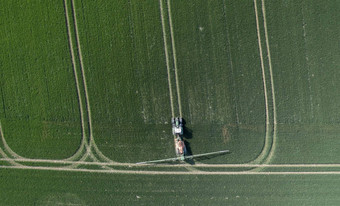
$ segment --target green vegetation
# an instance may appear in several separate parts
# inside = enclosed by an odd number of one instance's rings
[[[331,1],[314,1],[310,2],[304,1],[286,1],[278,4],[270,1],[266,2],[268,31],[270,35],[270,40],[272,59],[274,71],[274,79],[277,107],[278,124],[282,124],[278,128],[278,135],[277,150],[275,162],[308,163],[336,163],[338,154],[337,146],[340,142],[339,136],[340,110],[337,104],[340,97],[336,91],[340,90],[340,85],[337,77],[339,76],[340,52],[337,44],[340,33],[338,22],[340,18],[338,10],[340,6],[339,2]]]
[[[261,175],[211,176],[186,176],[130,175],[115,175],[53,172],[41,171],[1,170],[2,181],[0,183],[1,195],[1,204],[6,205],[50,205],[61,204],[102,205],[196,205],[290,205],[336,205],[339,201],[339,179],[335,176],[316,175],[293,176],[277,175],[269,176]]]
[[[340,5],[339,2],[331,1],[314,1],[310,2],[300,1],[286,1],[278,4],[268,1],[267,6],[267,15],[269,31],[271,35],[271,48],[273,67],[275,68],[274,75],[277,98],[278,122],[284,124],[322,124],[326,125],[339,123],[339,116],[340,110],[336,103],[340,100],[340,96],[336,92],[340,87],[337,77],[340,72],[337,68],[340,62],[340,58],[339,48],[336,43],[340,32],[338,25],[338,20],[340,16],[338,9]]]
[[[183,116],[186,120],[188,129],[192,130],[192,138],[190,142],[195,153],[214,151],[232,148],[233,152],[227,158],[229,162],[245,162],[253,160],[261,151],[265,135],[264,127],[265,123],[265,101],[261,68],[258,48],[256,27],[252,2],[199,1],[194,4],[190,1],[174,1],[171,10],[173,18],[173,26],[177,56],[179,82],[182,99]]]
[[[172,137],[169,133],[170,129],[169,122],[171,117],[169,93],[160,18],[158,2],[120,1],[113,3],[105,1],[96,2],[92,1],[76,1],[82,47],[88,83],[88,88],[91,106],[94,136],[99,147],[107,156],[116,161],[125,162],[129,161],[133,162],[142,161],[148,158],[154,159],[166,155],[173,155],[173,144]]]
[[[81,135],[79,119],[79,111],[72,67],[68,45],[63,2],[34,1],[30,2],[12,1],[1,2],[1,9],[0,16],[1,22],[0,37],[1,41],[0,56],[1,67],[0,74],[0,89],[1,95],[0,108],[0,116],[7,142],[15,152],[22,156],[34,158],[51,158],[58,159],[67,157],[73,154],[79,145]]]
[[[281,205],[336,205],[339,201],[339,176],[338,154],[340,110],[337,104],[340,98],[336,91],[340,88],[337,78],[340,62],[338,39],[340,32],[338,25],[340,3],[331,0],[321,1],[289,0],[278,2],[259,0],[252,1],[210,0],[166,0],[152,1],[126,0],[106,1],[68,0],[51,2],[40,0],[24,2],[15,0],[1,2],[0,8],[0,122],[5,140],[0,143],[0,158],[15,157],[6,144],[16,153],[31,160],[11,161],[0,159],[0,205],[42,205],[69,204],[92,205],[182,205]],[[174,147],[170,118],[181,114],[186,122],[184,135],[189,150],[194,154],[229,149],[232,153],[195,162],[209,164],[209,167],[187,165],[174,167],[141,166],[115,163],[129,163],[174,157]],[[284,164],[267,167],[250,165],[219,167],[211,163],[240,164],[249,163]],[[301,167],[286,164],[326,164],[337,165]],[[75,155],[66,161],[38,161],[33,159],[64,159]],[[114,161],[108,165],[100,164],[106,157]],[[89,161],[85,164],[75,163],[69,160]],[[210,172],[235,172],[215,175]],[[335,172],[336,174],[315,174],[319,172]]]
[[[105,1],[101,2],[76,1],[82,47],[88,83],[95,140],[99,147],[108,157],[121,162],[135,162],[173,156],[173,146],[172,137],[169,133],[171,113],[170,99],[173,97],[175,116],[179,116],[174,70],[175,57],[178,62],[178,77],[182,108],[187,130],[187,137],[193,153],[200,153],[226,149],[230,147],[235,148],[229,158],[214,159],[218,162],[247,162],[255,158],[262,149],[265,135],[264,128],[265,121],[263,83],[258,50],[256,27],[254,23],[254,13],[251,2],[241,4],[240,11],[234,11],[239,5],[223,5],[223,0],[217,4],[210,2],[207,9],[203,1],[187,12],[191,4],[187,2],[173,2],[173,29],[176,52],[173,48],[167,1],[163,1],[166,42],[169,54],[170,76],[173,94],[170,98],[160,8],[159,2],[119,1],[114,4]],[[237,25],[228,22],[242,22]],[[241,123],[244,129],[238,128]],[[245,150],[250,152],[242,155]]]

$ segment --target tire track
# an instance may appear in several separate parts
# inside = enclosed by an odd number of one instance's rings
[[[260,30],[259,21],[257,4],[257,0],[254,0],[254,6],[256,22],[257,35],[258,39],[258,43],[260,59],[261,66],[262,72],[263,81],[264,89],[265,102],[266,114],[266,123],[267,125],[270,124],[269,111],[269,107],[267,90],[266,77],[263,56],[263,52],[262,47]]]
[[[70,29],[71,28],[71,24],[69,20],[68,19],[68,24],[69,38],[71,41],[70,45],[72,48],[72,52],[73,66],[76,79],[77,88],[79,88],[79,90],[77,90],[79,99],[80,103],[81,102],[80,106],[82,111],[82,117],[83,132],[83,136],[85,144],[84,143],[85,153],[83,154],[77,154],[75,158],[73,159],[66,159],[69,160],[74,160],[79,159],[79,161],[84,161],[88,158],[90,157],[91,151],[91,147],[89,146],[90,142],[90,137],[86,137],[85,125],[85,121],[87,122],[89,131],[90,133],[90,125],[89,121],[86,121],[84,115],[84,109],[88,108],[87,103],[86,94],[86,90],[84,82],[83,72],[82,68],[83,64],[82,62],[82,58],[80,55],[81,48],[79,48],[79,44],[77,23],[75,17],[74,5],[73,0],[70,0],[71,4],[71,12],[73,19],[74,32],[75,32],[74,36],[76,41],[75,48],[77,48],[80,65],[79,66],[83,85],[84,89],[83,89],[85,96],[84,98],[85,100],[84,104],[82,98],[82,93],[80,90],[80,81],[79,81],[77,68],[75,62],[75,57],[73,49],[72,36]],[[67,0],[64,0],[65,4],[65,10],[68,16],[69,14],[68,9]],[[89,120],[89,115],[87,111],[88,118]],[[79,166],[77,165],[71,165],[74,166]]]
[[[276,103],[275,92],[273,74],[272,65],[270,48],[269,43],[268,33],[267,28],[266,11],[265,6],[265,0],[261,0],[262,4],[262,9],[264,26],[265,38],[266,45],[267,49],[267,53],[269,66],[270,78],[272,95],[273,113],[273,122],[275,126],[277,124],[277,120]]]
[[[86,76],[85,72],[84,67],[82,52],[80,41],[79,34],[77,19],[76,8],[74,2],[74,0],[71,0],[71,4],[74,21],[75,30],[76,44],[78,49],[78,53],[80,64],[80,68],[82,76],[84,88],[84,92],[88,117],[89,131],[89,137],[90,135],[89,142],[89,148],[87,154],[82,159],[88,157],[86,156],[91,156],[92,160],[98,161],[98,160],[94,155],[92,151],[92,147],[93,148],[98,156],[104,161],[112,161],[103,154],[98,148],[96,144],[93,136],[92,121],[92,117],[90,104],[87,85]]]
[[[84,151],[84,149],[87,145],[87,141],[85,127],[85,122],[84,115],[83,104],[81,96],[80,85],[78,77],[78,73],[76,67],[75,53],[74,53],[72,37],[70,20],[69,17],[69,13],[68,9],[67,0],[63,0],[65,12],[66,23],[68,38],[69,45],[71,56],[74,75],[76,86],[78,97],[78,101],[80,112],[81,123],[82,135],[81,144],[79,148],[75,153],[75,154],[70,157],[65,159],[66,160],[73,160],[77,159],[81,156]]]
[[[123,170],[104,170],[86,169],[76,168],[78,169],[56,167],[24,166],[0,166],[0,168],[5,169],[28,169],[32,170],[55,171],[73,172],[94,173],[117,174],[131,174],[135,175],[139,174],[146,175],[340,175],[340,171],[331,171],[309,172],[254,172],[247,171],[241,172],[227,172],[217,171],[213,172],[201,171],[186,171],[188,172],[182,171],[145,171]]]
[[[172,118],[174,118],[175,117],[174,110],[173,96],[172,89],[171,78],[170,69],[169,58],[167,40],[166,30],[164,16],[163,4],[162,0],[159,0],[161,17],[162,29],[163,37],[164,49],[166,60],[167,74],[168,80],[169,94],[170,98],[170,102]]]
[[[7,150],[10,155],[15,158],[22,158],[22,157],[18,155],[10,149],[10,148],[7,144],[5,140],[2,128],[1,120],[0,122],[0,133],[3,144],[5,148],[5,150]],[[8,158],[10,160],[6,161],[13,165],[18,166],[22,166],[22,164],[20,164],[14,161],[13,158],[9,158],[5,151],[0,147],[0,153],[4,158]]]
[[[270,49],[269,42],[267,27],[266,15],[265,4],[265,0],[261,0],[262,13],[263,19],[263,23],[265,38],[268,61],[271,90],[273,119],[272,122],[273,126],[272,129],[273,133],[271,134],[268,126],[272,124],[268,117],[266,121],[266,140],[264,148],[261,153],[259,157],[252,163],[258,163],[262,162],[266,164],[270,163],[274,155],[276,149],[277,143],[277,118],[276,105],[275,90],[274,83],[272,66]],[[266,93],[267,88],[266,83],[266,78],[263,60],[263,54],[260,34],[258,14],[257,4],[257,0],[254,0],[254,5],[256,20],[257,27],[257,31],[259,47],[261,63],[265,94],[266,98],[266,115],[269,115],[268,93],[267,95]],[[272,136],[270,144],[269,142],[269,136]]]
[[[143,164],[127,163],[105,162],[93,162],[83,161],[85,162],[77,161],[51,160],[45,159],[29,159],[25,158],[21,159],[14,159],[6,157],[4,158],[0,158],[0,161],[13,161],[18,162],[39,163],[62,164],[75,164],[75,163],[83,165],[104,166],[116,166],[141,167],[156,167],[154,168],[160,167],[164,168],[168,167],[174,168],[172,167],[183,168],[189,167],[196,168],[194,167],[201,168],[258,168],[340,168],[340,163],[330,164],[327,163],[323,164],[314,164],[310,163],[306,164],[301,163],[295,164],[197,164],[193,165],[181,164],[176,165],[168,164]],[[1,152],[1,147],[0,150]]]
[[[24,165],[20,164],[13,160],[13,158],[9,158],[5,152],[4,149],[3,151],[1,147],[0,150],[0,155],[1,155],[8,160],[5,161],[13,165],[18,166],[22,166]],[[1,169],[1,164],[0,167]]]
[[[180,117],[182,117],[182,112],[181,99],[179,83],[178,73],[177,64],[177,58],[176,53],[175,42],[173,30],[172,18],[171,11],[171,7],[170,0],[167,0],[168,16],[169,19],[170,33],[172,45],[173,58],[174,64],[175,75],[176,85],[177,92],[179,112]]]
[[[265,4],[265,0],[261,0],[262,4],[262,9],[264,26],[265,36],[267,51],[269,67],[270,76],[271,86],[272,96],[273,116],[273,125],[274,123],[273,132],[273,141],[271,150],[269,154],[265,163],[269,163],[272,159],[276,149],[277,141],[277,116],[276,103],[275,92],[273,74],[271,58],[271,55],[269,43],[268,33],[267,28],[266,13]]]
[[[171,8],[170,1],[168,0],[167,3],[168,21],[170,29],[170,34],[172,49],[172,53],[174,66],[175,76],[175,80],[177,96],[178,106],[179,112],[179,116],[182,117],[182,113],[181,98],[179,84],[177,64],[177,60],[175,44],[172,21]],[[166,59],[167,70],[168,76],[169,91],[171,106],[172,118],[176,117],[175,116],[174,110],[173,99],[170,71],[169,58],[168,51],[167,38],[165,24],[164,15],[163,4],[162,0],[159,0],[161,16],[162,28],[164,42],[164,46]],[[186,169],[190,171],[196,171],[198,170],[192,167],[188,166],[187,165]],[[177,135],[173,135],[175,141]],[[176,140],[175,143],[176,145]]]
[[[269,103],[267,89],[266,77],[264,63],[262,46],[260,30],[258,12],[257,4],[257,0],[254,0],[254,5],[256,24],[257,34],[259,51],[261,67],[262,71],[262,76],[264,91],[265,102],[266,122],[266,128],[265,141],[264,146],[259,156],[250,163],[252,163],[256,164],[262,162],[266,157],[267,156],[271,149],[271,141],[270,122],[269,107]]]
[[[4,137],[2,126],[1,121],[0,122],[0,132],[2,143],[4,147],[3,153],[4,152],[6,152],[7,150],[8,154],[9,154],[14,158],[21,158],[21,159],[25,157],[23,157],[14,152],[9,146],[6,141]]]
[[[171,113],[173,119],[175,117],[173,96],[171,79],[170,64],[168,50],[167,36],[165,23],[164,16],[163,4],[163,0],[159,0],[160,9],[161,19],[162,29],[163,37],[164,49],[166,60],[167,73],[169,92],[170,99]],[[173,135],[174,141],[175,141],[176,137],[177,136]],[[174,148],[175,150],[177,149],[175,148]],[[175,142],[173,143],[176,144]]]

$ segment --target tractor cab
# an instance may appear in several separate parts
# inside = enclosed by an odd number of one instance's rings
[[[177,118],[172,118],[172,129],[173,135],[183,135],[183,122],[182,118],[176,117]]]

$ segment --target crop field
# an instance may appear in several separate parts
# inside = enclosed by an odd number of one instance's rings
[[[289,0],[277,2],[266,0],[157,0],[149,1],[127,0],[65,0],[51,1],[37,0],[25,1],[13,0],[0,2],[0,205],[237,205],[339,205],[340,163],[338,159],[340,138],[339,76],[340,54],[339,39],[340,3],[332,0],[319,1]],[[229,154],[194,160],[189,163],[147,165],[134,163],[175,157],[175,151],[170,118],[182,116],[185,122],[183,136],[189,153],[193,155],[229,149]]]

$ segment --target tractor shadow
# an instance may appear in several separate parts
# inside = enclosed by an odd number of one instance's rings
[[[187,155],[190,156],[192,155],[192,150],[189,142],[185,140],[184,139],[184,143],[187,151]],[[191,165],[194,165],[195,163],[196,162],[192,159],[186,159],[185,162]]]
[[[192,139],[193,137],[193,130],[190,129],[185,126],[186,124],[186,123],[185,119],[182,119],[183,129],[183,137],[186,139]]]
[[[187,156],[189,156],[194,155],[192,151],[191,144],[190,146],[190,142],[186,141],[189,140],[193,138],[193,131],[190,129],[186,127],[186,122],[183,118],[182,120],[183,128],[183,139],[187,152]],[[207,156],[204,156],[196,157],[193,159],[186,159],[185,162],[191,165],[195,165],[195,160],[198,161],[204,160],[208,160],[214,158],[225,155],[226,153],[222,153],[220,154],[211,154]],[[230,152],[229,152],[226,154],[230,154]]]
[[[193,155],[192,150],[190,143],[190,142],[186,141],[193,138],[193,131],[185,126],[186,124],[186,123],[185,119],[182,119],[183,129],[183,138],[185,146],[187,151],[187,155],[189,156]],[[192,159],[186,159],[185,162],[189,164],[194,165],[195,163],[196,162]],[[188,140],[185,140],[186,139]]]

